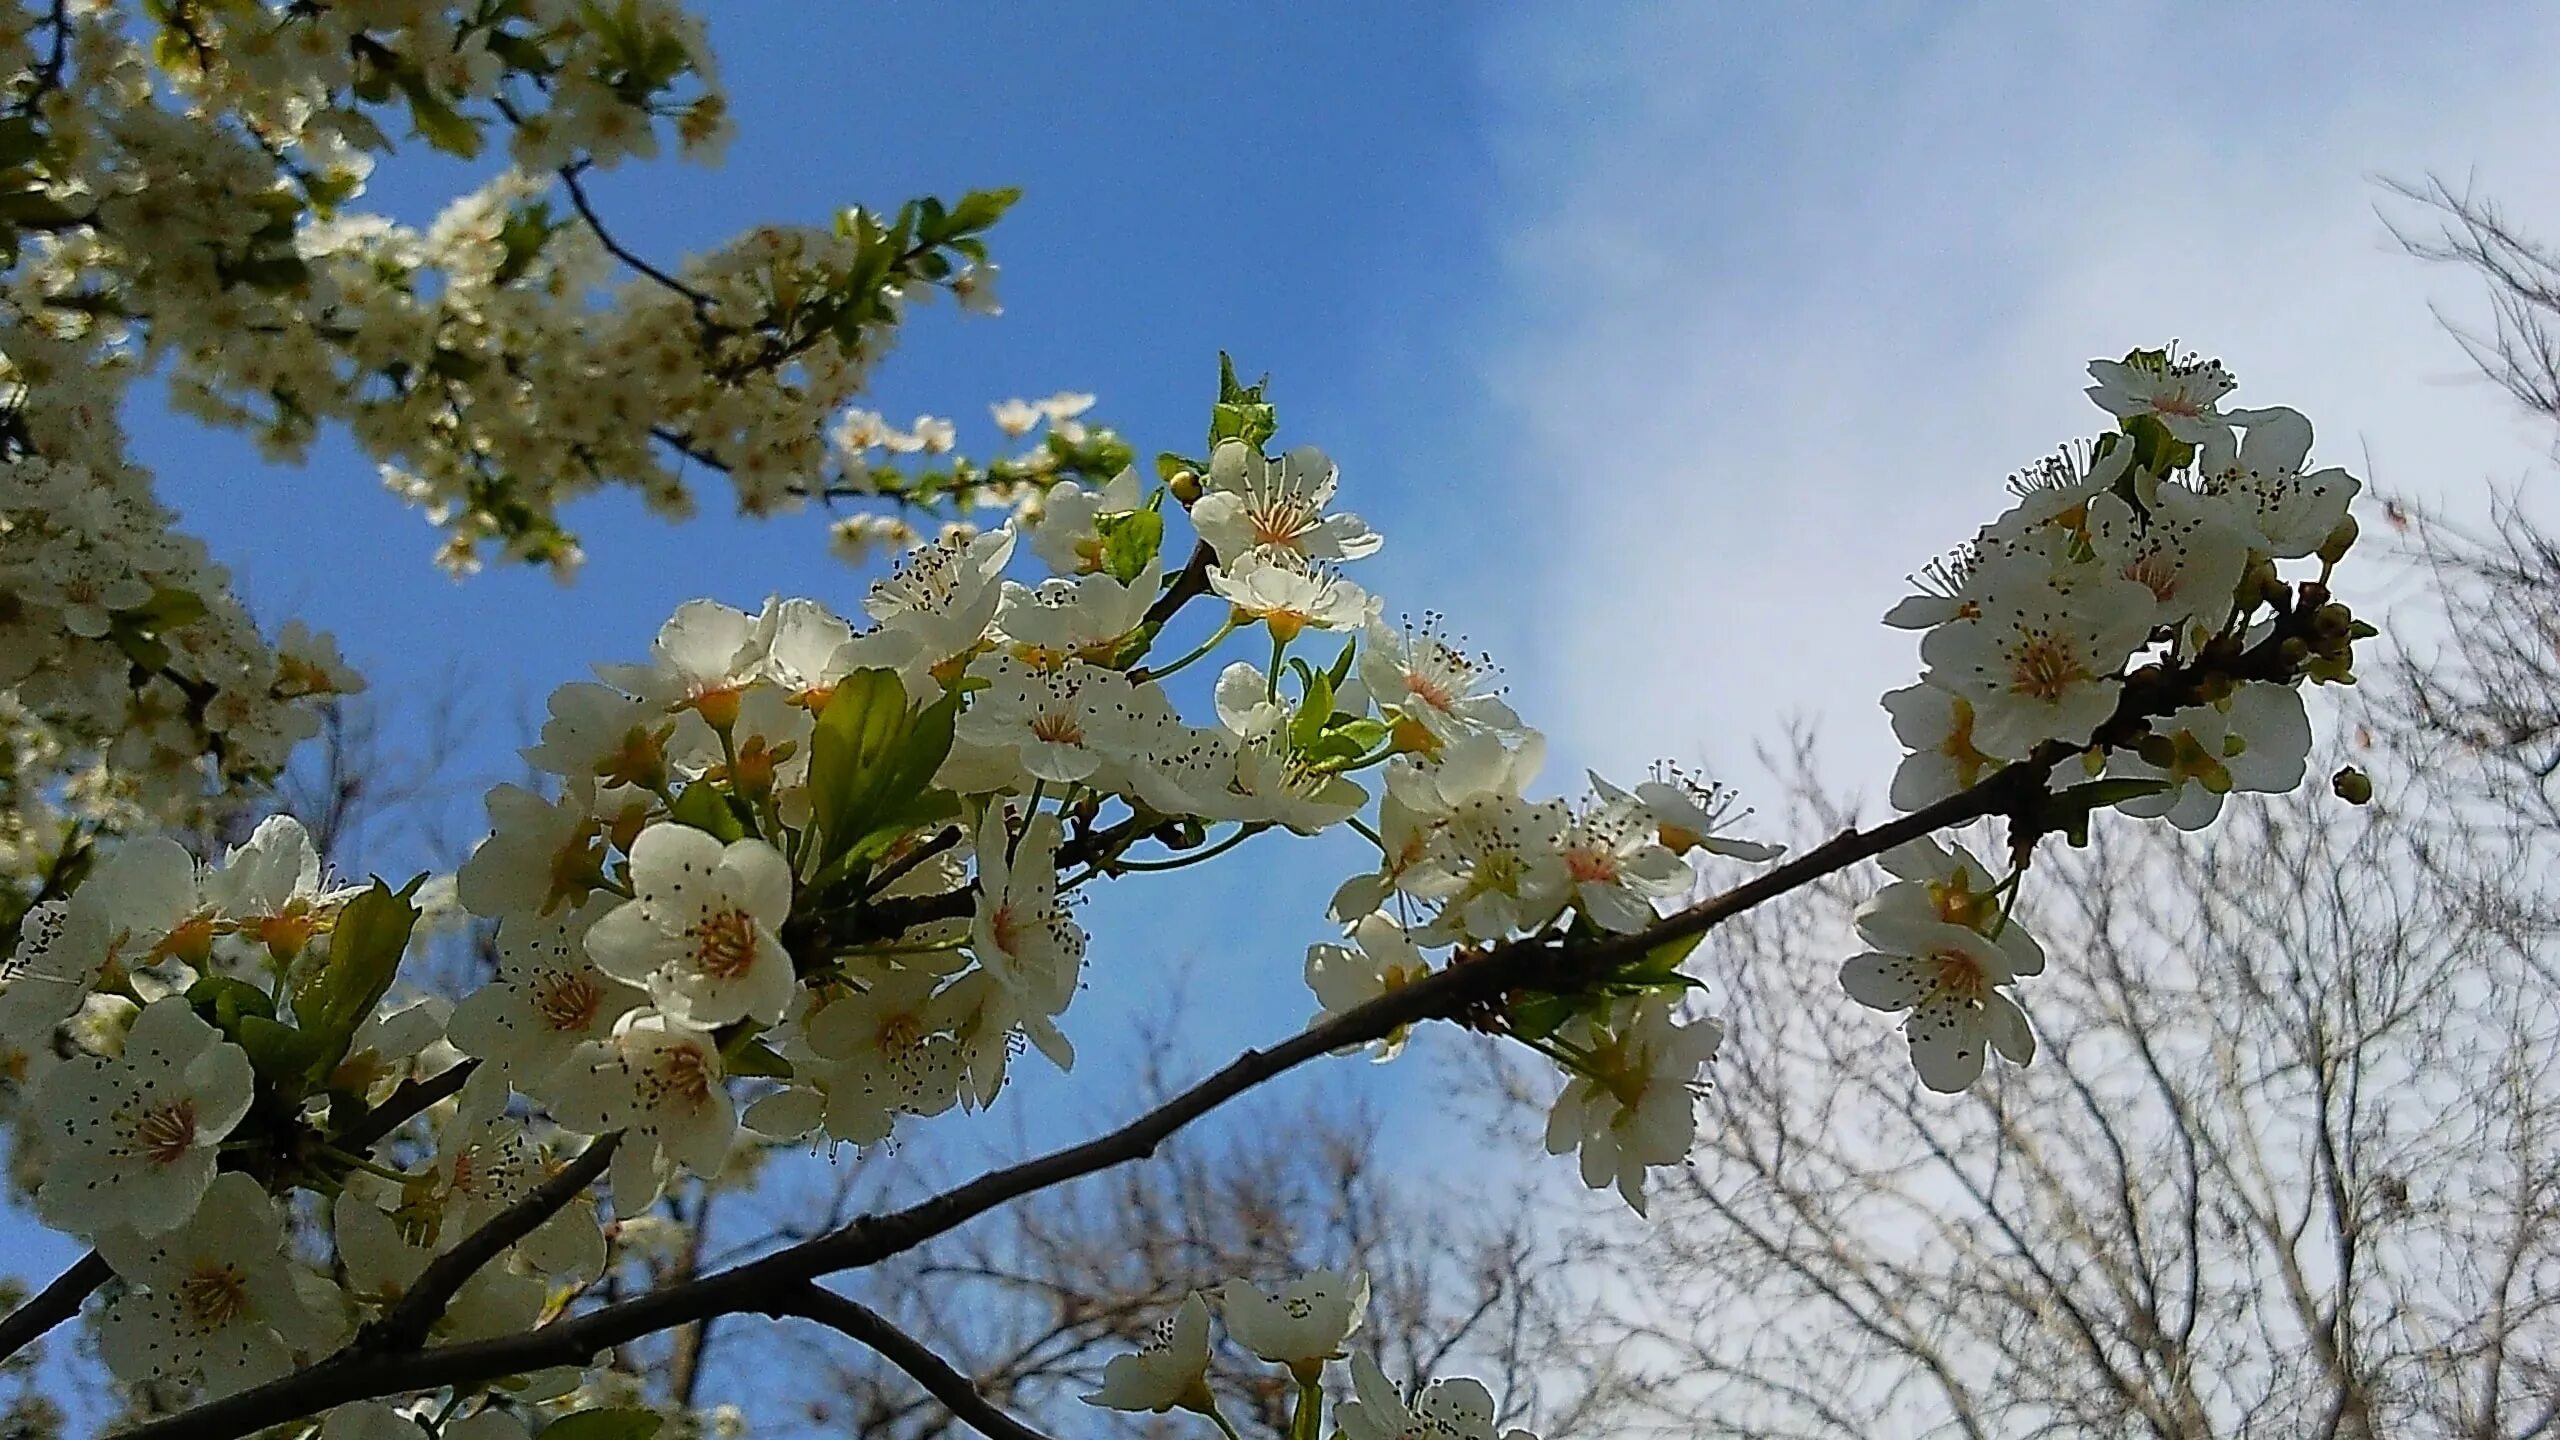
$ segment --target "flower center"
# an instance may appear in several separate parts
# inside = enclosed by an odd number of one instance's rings
[[[1072,712],[1041,712],[1032,718],[1028,729],[1034,737],[1046,743],[1072,745],[1082,745],[1086,738],[1082,727]]]
[[[1929,957],[1935,968],[1935,983],[1938,991],[1979,1003],[1986,986],[1986,979],[1978,960],[1959,950],[1948,949],[1935,952]]]
[[[581,1031],[590,1026],[600,1010],[604,992],[595,980],[585,974],[554,972],[537,979],[534,988],[534,1009],[547,1027],[557,1032]]]
[[[2175,562],[2166,554],[2155,551],[2138,558],[2123,568],[2123,576],[2146,586],[2157,600],[2165,602],[2174,597],[2179,588],[2179,573]]]
[[[1586,849],[1568,850],[1564,857],[1569,874],[1576,883],[1615,883],[1620,877],[1620,868],[1617,856],[1611,852]]]
[[[1451,686],[1437,677],[1418,672],[1408,672],[1404,681],[1407,694],[1435,711],[1447,711],[1453,703],[1454,697]]]
[[[195,1105],[191,1100],[179,1100],[144,1113],[135,1129],[135,1135],[146,1157],[154,1164],[165,1165],[176,1162],[192,1150],[197,1132]]]
[[[177,1286],[177,1296],[188,1317],[200,1328],[208,1330],[220,1328],[241,1317],[249,1309],[245,1278],[236,1266],[208,1262],[201,1265]]]
[[[662,1101],[670,1097],[690,1107],[698,1107],[708,1101],[714,1087],[714,1078],[709,1060],[700,1049],[687,1045],[663,1051],[656,1064],[657,1094],[652,1101]]]
[[[997,948],[1009,955],[1021,954],[1020,945],[1022,922],[1014,906],[1007,904],[997,908],[991,917],[990,926]]]
[[[2056,701],[2076,685],[2092,677],[2077,651],[2058,637],[2044,632],[2029,635],[2011,659],[2011,692],[2046,702]]]
[[[710,977],[722,980],[734,980],[744,976],[754,963],[757,952],[755,926],[752,917],[742,911],[730,910],[706,918],[694,928],[697,968]]]
[[[2203,404],[2181,389],[2154,396],[2151,407],[2158,413],[2194,419],[2203,413]]]
[[[1256,546],[1294,551],[1298,549],[1298,536],[1311,527],[1314,519],[1313,508],[1301,500],[1291,497],[1270,497],[1248,511]]]
[[[919,1018],[911,1012],[903,1012],[885,1018],[879,1028],[879,1043],[883,1051],[892,1057],[904,1057],[915,1049],[923,1040],[924,1028]]]

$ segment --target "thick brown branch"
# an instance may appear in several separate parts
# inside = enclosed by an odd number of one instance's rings
[[[1216,559],[1214,550],[1205,542],[1197,542],[1186,563],[1165,590],[1148,608],[1141,623],[1162,624],[1192,599],[1208,592],[1210,587],[1209,572]]]
[[[453,1297],[482,1268],[538,1228],[602,1175],[621,1139],[620,1131],[597,1138],[573,1161],[428,1264],[400,1302],[356,1339],[357,1348],[388,1352],[413,1351],[423,1344]]]
[[[370,1110],[332,1141],[340,1148],[361,1152],[393,1133],[404,1124],[437,1103],[458,1093],[478,1066],[478,1060],[468,1060],[425,1078],[408,1080],[398,1087],[379,1105]]]
[[[36,1294],[0,1320],[0,1360],[14,1354],[76,1314],[86,1298],[112,1274],[104,1260],[93,1250],[84,1255]]]
[[[1049,1440],[1043,1433],[1021,1422],[986,1398],[969,1378],[879,1314],[853,1300],[810,1283],[794,1288],[782,1302],[788,1312],[824,1324],[860,1342],[906,1373],[951,1412],[991,1440]]]

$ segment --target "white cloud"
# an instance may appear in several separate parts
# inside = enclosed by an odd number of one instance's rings
[[[2005,474],[2100,418],[2079,396],[2083,361],[2176,337],[2225,359],[2243,381],[2237,402],[2293,404],[2321,426],[2321,454],[2404,492],[2474,499],[2487,479],[2519,479],[2546,457],[2548,436],[2471,375],[2427,307],[2473,308],[2471,282],[2400,256],[2375,214],[2375,175],[2473,174],[2520,216],[2560,236],[2560,181],[2547,164],[2547,137],[2560,131],[2560,25],[2545,11],[2347,7],[2067,7],[2020,5],[1858,11],[1857,25],[1829,28],[1728,7],[1552,8],[1506,26],[1487,63],[1496,100],[1509,309],[1486,318],[1500,421],[1516,441],[1522,571],[1542,577],[1519,611],[1538,618],[1515,667],[1525,699],[1572,759],[1624,769],[1655,753],[1738,763],[1791,712],[1820,720],[1831,753],[1878,794],[1892,744],[1874,696],[1915,673],[1912,641],[1875,623],[1909,572],[1998,509]]]

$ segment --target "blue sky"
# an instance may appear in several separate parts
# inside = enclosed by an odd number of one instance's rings
[[[2470,308],[2468,283],[2397,256],[2375,215],[2374,175],[2467,174],[2560,234],[2560,183],[2547,158],[2560,124],[2560,20],[2520,5],[2435,6],[1941,5],[1339,4],[710,6],[741,133],[723,169],[650,166],[601,179],[599,202],[636,249],[668,257],[766,219],[820,221],[838,205],[1012,184],[1028,194],[995,236],[1007,313],[993,320],[920,312],[871,397],[889,416],[952,415],[981,443],[989,401],[1085,389],[1142,452],[1196,444],[1218,348],[1273,376],[1287,442],[1323,444],[1344,467],[1345,499],[1390,538],[1359,574],[1397,610],[1441,609],[1508,665],[1521,709],[1554,733],[1559,788],[1587,761],[1627,772],[1655,754],[1708,761],[1748,786],[1750,751],[1791,715],[1819,722],[1840,776],[1877,794],[1893,754],[1874,696],[1913,673],[1910,640],[1874,623],[1908,572],[1996,509],[2002,475],[2096,420],[2079,393],[2083,361],[2176,336],[2231,363],[2247,403],[2293,403],[2320,424],[2324,453],[2400,489],[2465,505],[2544,460],[2543,438],[2467,375],[2428,307]],[[599,660],[635,657],[677,602],[804,593],[854,609],[863,579],[829,559],[814,516],[734,521],[707,484],[703,519],[671,530],[616,495],[573,511],[591,559],[574,586],[504,569],[453,584],[428,567],[432,534],[336,442],[294,471],[155,411],[134,417],[144,460],[264,613],[330,626],[386,698],[462,674],[481,718],[465,766],[501,778],[542,693]],[[1098,984],[1070,1028],[1106,1036],[1189,962],[1205,1061],[1299,1022],[1298,956],[1349,853],[1264,839],[1208,872],[1207,894],[1170,912],[1129,882],[1091,907]],[[463,172],[386,166],[376,201],[420,219]],[[1418,1107],[1426,1076],[1388,1092]]]

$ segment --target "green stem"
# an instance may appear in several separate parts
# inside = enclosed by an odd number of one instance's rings
[[[1301,1378],[1299,1391],[1290,1422],[1290,1440],[1320,1440],[1322,1433],[1323,1392],[1320,1367]]]
[[[732,795],[738,792],[738,755],[731,727],[715,727],[721,746],[728,790]],[[759,839],[764,837],[752,804],[730,807],[740,818],[750,836]]]
[[[1269,827],[1264,821],[1242,824],[1237,831],[1214,844],[1166,859],[1153,861],[1114,860],[1111,866],[1114,871],[1135,872],[1155,872],[1173,870],[1204,862],[1223,854]]]
[[[1266,703],[1277,703],[1279,677],[1285,656],[1286,644],[1275,630],[1272,637],[1272,651],[1269,669],[1266,679]]]
[[[323,1148],[322,1153],[332,1161],[392,1182],[405,1185],[415,1178],[407,1173],[378,1164],[362,1156],[332,1146]]]
[[[1228,1420],[1213,1400],[1208,1406],[1200,1411],[1214,1422],[1227,1440],[1242,1440],[1237,1428]]]
[[[1358,816],[1354,815],[1346,818],[1346,822],[1353,830],[1367,839],[1380,850],[1382,856],[1392,853],[1379,831]]]
[[[1160,668],[1149,667],[1144,672],[1146,679],[1160,680],[1184,669],[1211,653],[1220,643],[1237,628],[1232,609],[1218,628],[1200,645],[1168,665]]]

